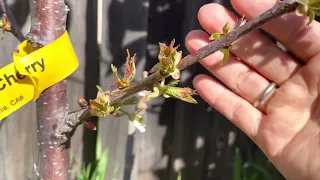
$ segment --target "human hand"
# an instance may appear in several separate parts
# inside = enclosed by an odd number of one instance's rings
[[[292,13],[273,20],[261,27],[280,42],[304,63],[299,62],[257,31],[250,33],[237,41],[232,45],[231,52],[236,56],[230,55],[228,62],[221,67],[222,52],[218,52],[203,59],[200,63],[232,90],[231,91],[210,77],[203,75],[198,75],[194,80],[194,85],[201,97],[236,125],[258,145],[277,168],[287,179],[311,180],[320,178],[320,104],[319,100],[320,84],[320,24],[315,21],[307,28],[308,17],[300,17]],[[204,6],[199,10],[198,19],[203,28],[210,34],[220,31],[227,21],[231,24],[236,24],[237,17],[219,4],[209,4]],[[233,0],[232,5],[239,14],[244,15],[247,19],[251,19],[272,7],[278,0]],[[205,32],[195,29],[186,36],[186,46],[191,53],[208,44],[209,35]],[[256,109],[253,104],[261,92],[263,92],[270,82],[275,82],[277,87]],[[240,57],[240,61],[234,56]]]

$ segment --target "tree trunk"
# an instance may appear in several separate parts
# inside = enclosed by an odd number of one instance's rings
[[[58,140],[53,138],[54,129],[58,123],[62,122],[63,118],[67,115],[68,111],[67,92],[66,81],[65,79],[44,91],[36,103],[37,109],[38,147],[39,147],[37,168],[39,173],[39,179],[52,180],[65,180],[69,179],[69,154],[68,150],[69,146],[61,146]],[[27,36],[28,40],[41,46],[45,46],[46,44],[50,43],[62,35],[66,29],[66,24],[67,14],[69,10],[64,0],[30,0],[31,14],[31,27],[30,32]]]

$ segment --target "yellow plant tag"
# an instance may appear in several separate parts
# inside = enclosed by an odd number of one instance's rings
[[[27,41],[22,42],[18,47],[18,51],[13,53],[13,62],[0,70],[0,120],[6,117],[32,100],[35,101],[45,89],[46,89],[57,83],[71,75],[78,67],[79,63],[67,32],[66,31],[63,35],[53,42],[35,51]]]

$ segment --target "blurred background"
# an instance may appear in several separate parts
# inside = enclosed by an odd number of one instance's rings
[[[76,179],[80,175],[83,165],[92,164],[96,158],[96,143],[99,135],[102,150],[108,149],[108,165],[105,179],[111,180],[219,180],[244,179],[275,180],[283,178],[250,139],[218,112],[210,107],[198,96],[198,106],[173,99],[159,98],[150,102],[146,116],[147,124],[147,131],[143,133],[134,130],[126,117],[116,118],[110,117],[92,120],[98,125],[98,131],[93,131],[82,126],[78,127],[72,140],[71,151],[72,179]],[[96,85],[100,84],[104,89],[108,89],[114,80],[110,67],[111,62],[117,66],[122,74],[127,48],[132,54],[137,53],[136,61],[138,70],[136,80],[141,80],[143,71],[148,70],[158,62],[157,57],[159,50],[158,42],[169,43],[174,38],[186,56],[188,53],[184,45],[184,39],[187,33],[194,29],[201,29],[197,19],[197,12],[202,5],[213,2],[222,4],[231,10],[230,0],[130,0],[65,0],[70,9],[68,17],[68,31],[81,65],[76,72],[68,78],[68,94],[70,109],[74,110],[78,108],[77,101],[78,97],[94,98],[97,92]],[[37,161],[37,140],[35,103],[31,102],[0,122],[0,180],[35,180],[34,165]],[[23,30],[24,36],[30,29],[29,4],[28,0],[7,0],[9,5]],[[6,33],[0,44],[0,68],[12,62],[11,54],[19,43],[11,34]],[[180,86],[187,86],[192,87],[192,78],[197,74],[202,73],[209,74],[204,68],[197,64],[183,71]]]

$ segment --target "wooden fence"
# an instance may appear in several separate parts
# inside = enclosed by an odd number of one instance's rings
[[[107,171],[107,179],[111,179],[113,175],[117,180],[151,180],[156,179],[171,180],[176,179],[177,171],[182,171],[183,179],[231,179],[234,165],[234,147],[240,147],[244,159],[256,152],[260,152],[246,136],[215,110],[211,108],[197,96],[198,106],[171,99],[159,99],[152,101],[147,114],[147,129],[145,133],[134,132],[127,118],[107,118],[99,120],[99,134],[101,135],[103,147],[109,149],[109,165]],[[125,63],[126,49],[137,54],[138,79],[142,79],[142,71],[148,69],[157,62],[158,42],[164,42],[169,43],[174,37],[186,55],[187,51],[184,46],[184,38],[189,31],[200,27],[197,20],[197,12],[202,5],[213,1],[199,0],[153,0],[104,0],[102,4],[102,16],[98,16],[97,0],[67,0],[67,4],[71,10],[68,18],[68,30],[77,55],[80,62],[80,67],[73,75],[68,78],[68,92],[70,109],[76,109],[78,97],[93,98],[96,94],[95,84],[99,84],[106,90],[114,80],[110,68],[111,62],[120,68]],[[37,147],[36,114],[35,103],[31,102],[0,122],[0,180],[19,180],[36,179],[34,171],[34,164],[37,160]],[[80,126],[72,139],[71,152],[75,162],[75,169],[79,171],[83,163],[93,162],[95,157],[95,141],[97,133]],[[27,0],[7,0],[25,34],[29,31],[29,4]],[[6,33],[4,39],[0,43],[0,68],[12,62],[11,53],[19,43],[11,34]],[[192,86],[191,81],[195,74],[202,73],[208,73],[199,65],[195,65],[182,72],[181,86]],[[229,1],[221,1],[216,1],[230,7]],[[102,27],[102,31],[98,31],[98,27]],[[102,41],[97,41],[98,35]]]

